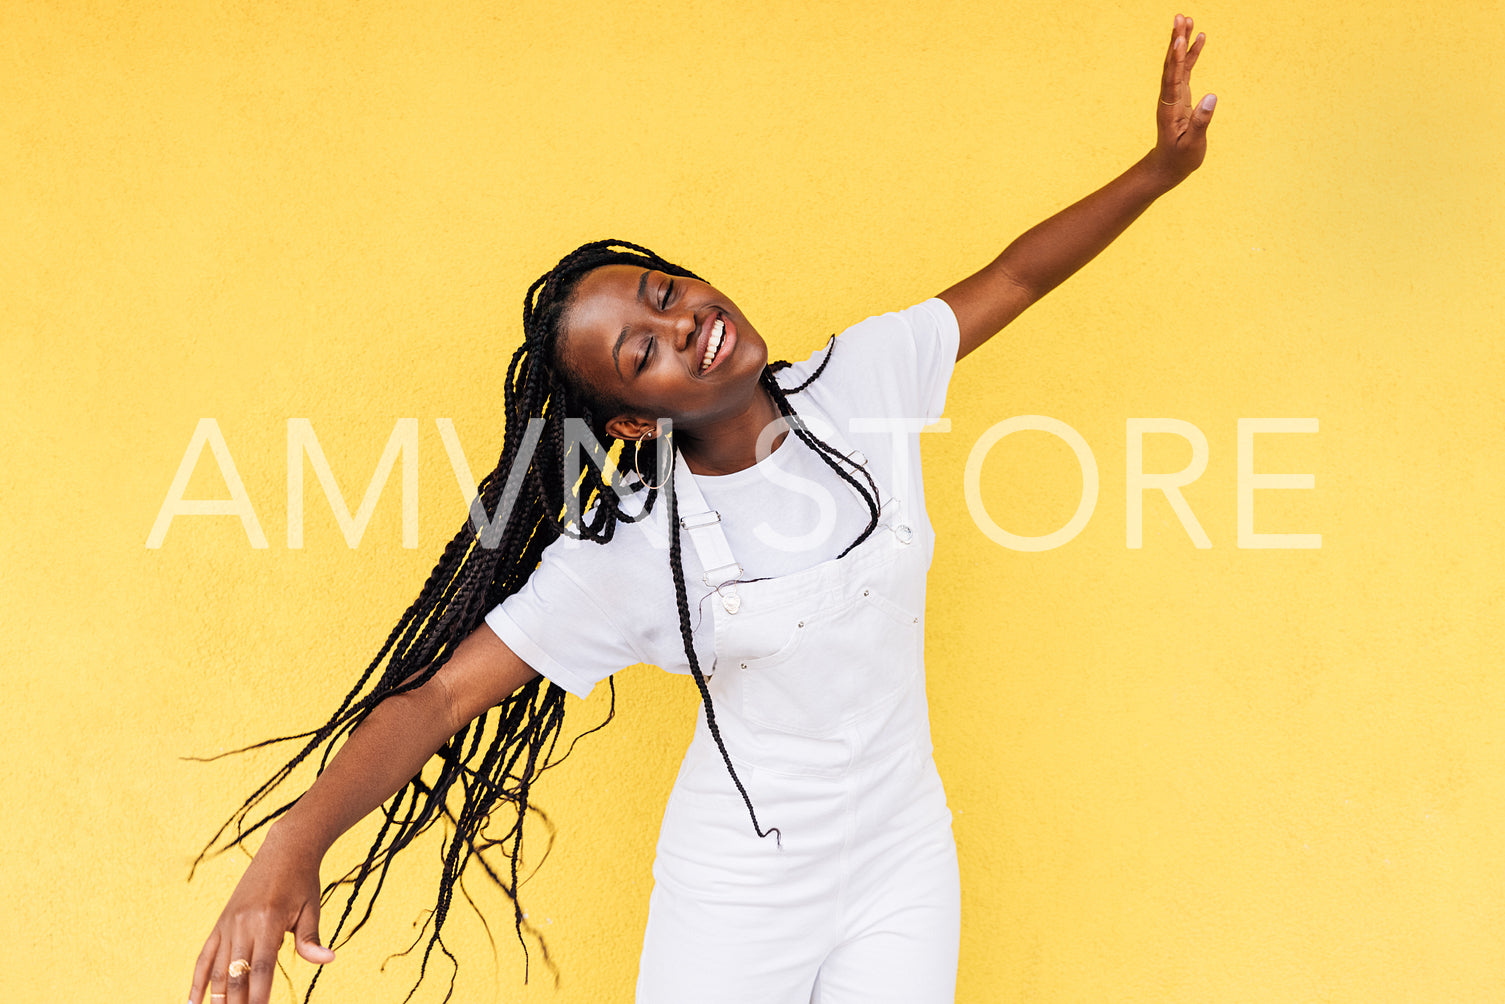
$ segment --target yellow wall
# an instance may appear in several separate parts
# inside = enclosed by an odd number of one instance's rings
[[[272,760],[183,761],[317,721],[411,598],[463,509],[433,420],[451,417],[478,473],[498,448],[495,414],[526,283],[578,242],[610,235],[645,243],[696,268],[734,296],[782,355],[803,355],[849,322],[926,297],[984,263],[1016,233],[1113,176],[1147,149],[1171,8],[1153,4],[483,5],[9,3],[0,22],[0,409],[5,425],[0,510],[5,662],[0,994],[6,1001],[181,1000],[199,946],[243,865],[220,858],[185,885],[190,857]],[[1193,82],[1220,95],[1207,165],[1084,272],[958,369],[949,401],[952,432],[930,438],[926,477],[941,541],[931,579],[930,672],[936,750],[954,808],[964,881],[961,1001],[1482,1001],[1505,996],[1502,608],[1502,207],[1501,18],[1475,3],[1304,4],[1266,0],[1193,10],[1211,40]],[[630,1001],[657,821],[695,701],[687,681],[640,668],[620,676],[621,715],[539,794],[562,828],[553,859],[525,891],[564,975],[522,988],[508,939],[494,969],[475,919],[456,913],[460,1001]],[[1024,413],[1054,417],[1081,433],[1097,458],[1102,496],[1084,532],[1056,550],[1025,554],[993,543],[971,521],[961,484],[969,449],[995,422]],[[286,547],[286,419],[309,418],[353,505],[399,417],[420,422],[420,547],[404,549],[395,479],[353,551],[310,480],[306,546]],[[1184,493],[1214,546],[1197,550],[1160,495],[1146,496],[1143,548],[1125,547],[1125,423],[1160,416],[1193,422],[1210,444],[1207,472]],[[1042,432],[1002,441],[981,468],[987,509],[1014,533],[1046,533],[1070,516],[1081,481],[1069,450]],[[255,550],[233,517],[180,517],[157,550],[144,545],[197,421],[217,419],[271,546]],[[377,924],[328,971],[329,1000],[401,1000],[412,970],[380,960],[405,941],[430,892],[427,851]],[[1320,550],[1237,547],[1237,421],[1253,417],[1317,417],[1319,433],[1258,437],[1256,470],[1314,475],[1313,490],[1257,492],[1257,530],[1321,533]],[[1178,471],[1191,453],[1183,441],[1149,437],[1146,469]],[[189,495],[224,496],[206,455]]]

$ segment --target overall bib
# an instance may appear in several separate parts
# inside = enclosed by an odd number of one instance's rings
[[[708,684],[720,733],[764,829],[777,828],[780,836],[759,838],[707,726],[704,706],[665,810],[653,871],[655,881],[637,985],[637,1004],[949,1004],[953,1001],[959,936],[959,884],[950,813],[932,757],[923,669],[924,582],[934,544],[929,526],[908,527],[887,516],[866,540],[847,554],[790,575],[746,583],[718,523],[681,456],[674,471],[682,522],[715,592],[695,610],[696,591],[691,583],[692,616],[714,616],[715,662]]]

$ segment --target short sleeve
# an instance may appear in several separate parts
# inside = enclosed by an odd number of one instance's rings
[[[914,342],[917,364],[914,376],[914,398],[920,405],[923,417],[932,422],[939,420],[943,413],[946,395],[959,348],[959,325],[949,305],[941,298],[932,298],[901,312]]]
[[[624,668],[644,661],[613,617],[577,579],[568,566],[573,549],[603,545],[560,538],[545,548],[541,563],[519,591],[488,612],[485,622],[508,647],[533,669],[574,696],[585,698],[597,683]]]
[[[830,364],[810,386],[810,396],[819,401],[832,413],[856,418],[917,419],[929,424],[941,419],[959,345],[959,327],[952,309],[940,298],[932,298],[903,310],[875,315],[851,326],[838,335],[833,346],[793,365],[780,382],[790,387],[807,379],[830,357]]]

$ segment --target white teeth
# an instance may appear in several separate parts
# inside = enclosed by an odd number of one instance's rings
[[[714,323],[708,342],[708,346],[703,358],[701,366],[701,373],[709,367],[721,345],[724,333],[724,319],[718,318]]]

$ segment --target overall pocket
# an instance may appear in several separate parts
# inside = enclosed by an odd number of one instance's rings
[[[743,718],[768,732],[814,737],[830,737],[899,694],[918,668],[918,617],[872,590],[865,590],[844,603],[820,610],[798,623],[792,640],[768,657],[738,660],[728,667],[738,677]]]

